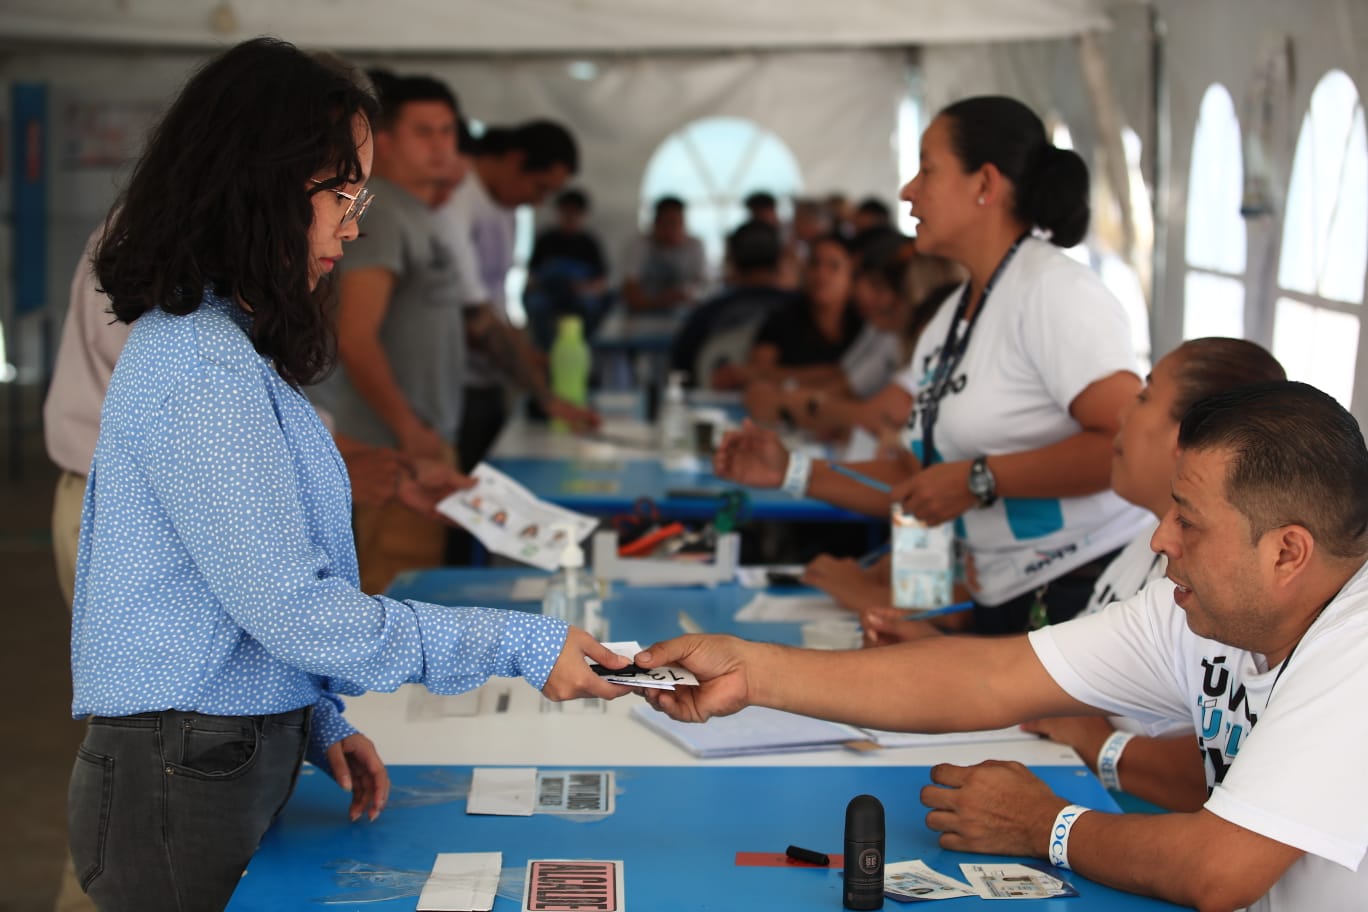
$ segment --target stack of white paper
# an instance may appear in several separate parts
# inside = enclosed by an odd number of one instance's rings
[[[680,723],[645,705],[639,705],[631,711],[638,721],[699,757],[706,758],[827,749],[867,737],[862,731],[849,726],[809,718],[763,707],[748,707],[731,716],[716,717],[703,724]]]
[[[869,739],[884,748],[917,747],[956,744],[966,744],[1003,741],[1037,740],[1037,736],[1023,731],[1016,725],[1007,728],[979,731],[942,733],[921,733],[893,732],[871,729],[860,729]]]

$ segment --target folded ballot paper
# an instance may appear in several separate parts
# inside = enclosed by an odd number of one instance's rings
[[[548,570],[559,568],[568,535],[578,542],[583,540],[597,525],[597,519],[544,502],[509,476],[482,462],[470,475],[478,483],[472,488],[456,492],[436,504],[437,511],[469,531],[490,551]]]
[[[639,705],[631,711],[637,720],[700,758],[708,758],[829,749],[868,737],[861,730],[848,726],[809,718],[764,707],[748,707],[730,716],[710,718],[705,724],[679,723],[645,705]]]
[[[606,681],[627,686],[655,689],[673,690],[680,686],[697,686],[699,682],[693,673],[682,667],[666,665],[651,669],[643,669],[633,665],[616,672],[594,663],[590,663]],[[618,655],[630,660],[643,651],[638,641],[623,641],[601,644],[606,648]]]

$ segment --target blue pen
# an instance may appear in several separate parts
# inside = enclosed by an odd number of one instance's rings
[[[902,615],[902,620],[921,620],[960,612],[972,609],[975,603],[971,601],[964,601],[937,608],[921,611],[911,611]]]
[[[885,482],[872,478],[845,465],[835,462],[829,462],[828,466],[831,470],[847,477],[881,493],[887,494],[891,493],[891,486]]]

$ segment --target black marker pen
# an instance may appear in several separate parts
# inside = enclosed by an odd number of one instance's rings
[[[830,866],[830,859],[827,854],[791,845],[786,848],[785,854],[788,858],[816,865],[825,866]]]

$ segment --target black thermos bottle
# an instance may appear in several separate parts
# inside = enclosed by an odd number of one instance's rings
[[[870,795],[858,795],[847,806],[845,825],[843,904],[845,908],[853,910],[875,910],[882,909],[884,898],[885,844],[884,808],[878,799]]]

